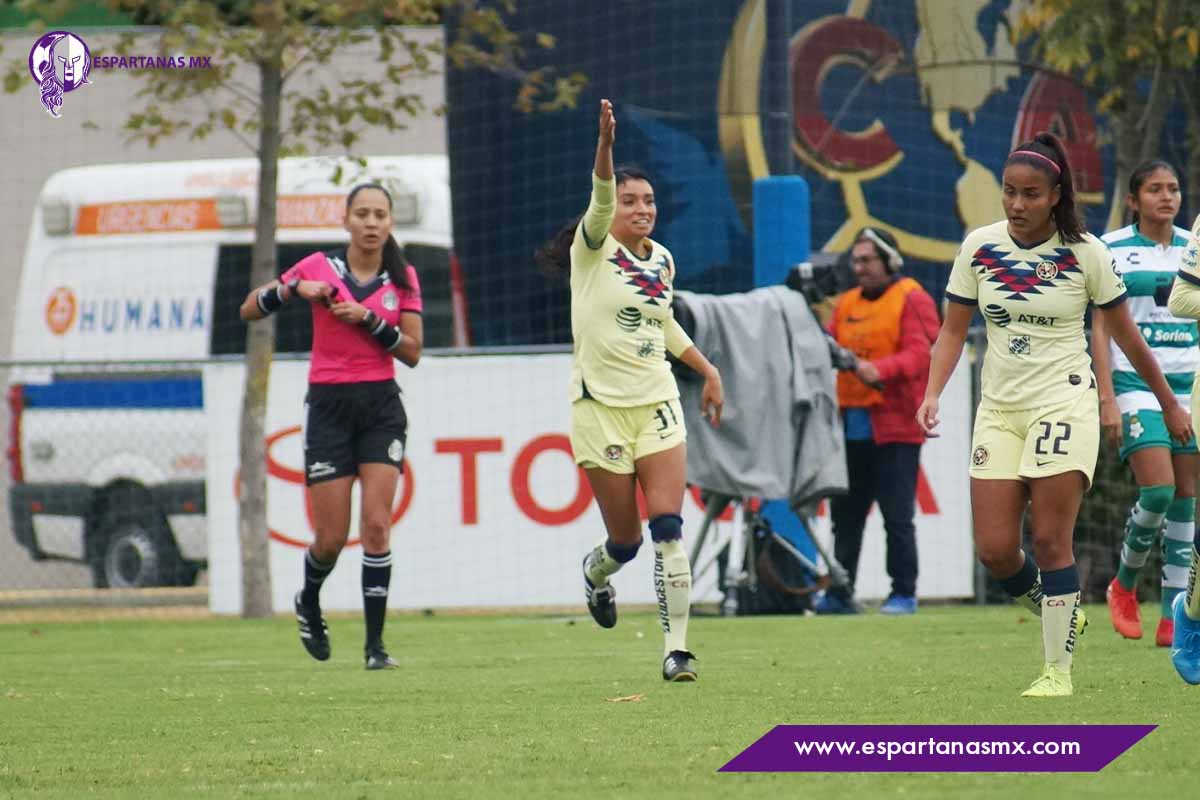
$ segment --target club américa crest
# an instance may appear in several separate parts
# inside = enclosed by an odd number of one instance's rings
[[[1053,261],[1045,260],[1038,264],[1035,270],[1036,276],[1043,281],[1053,281],[1057,276],[1059,271],[1057,266]]]

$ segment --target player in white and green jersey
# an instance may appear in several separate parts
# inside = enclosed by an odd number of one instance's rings
[[[1082,323],[1091,303],[1161,404],[1170,434],[1181,442],[1192,438],[1191,424],[1128,313],[1125,287],[1108,248],[1084,229],[1077,210],[1069,162],[1060,139],[1042,132],[1009,153],[1001,178],[1006,221],[969,232],[956,257],[946,289],[948,304],[944,324],[933,348],[927,391],[916,418],[925,433],[936,436],[940,395],[958,361],[976,307],[984,314],[988,343],[982,377],[982,396],[972,437],[971,500],[976,550],[982,562],[1015,600],[1041,614],[1044,668],[1024,697],[1071,696],[1071,664],[1081,623],[1078,605],[1080,583],[1073,553],[1073,530],[1083,495],[1091,482],[1099,444],[1098,400]],[[1032,525],[1033,555],[1022,552],[1022,522],[1028,507]]]
[[[1143,634],[1137,595],[1137,577],[1162,529],[1161,613],[1155,636],[1157,646],[1170,646],[1173,636],[1171,601],[1185,588],[1194,535],[1196,470],[1200,464],[1195,439],[1186,443],[1173,442],[1167,433],[1158,401],[1122,351],[1110,339],[1101,316],[1093,324],[1093,351],[1099,391],[1102,431],[1129,464],[1139,488],[1138,498],[1127,518],[1119,569],[1105,593],[1114,629],[1128,639],[1140,639]],[[1197,322],[1174,316],[1166,305],[1187,241],[1188,231],[1172,224],[1182,202],[1178,174],[1167,162],[1157,159],[1141,163],[1130,176],[1127,202],[1134,215],[1133,223],[1102,237],[1111,250],[1127,286],[1130,314],[1180,402],[1190,406],[1194,372],[1200,363]]]
[[[1194,541],[1189,573],[1185,592],[1177,595],[1173,604],[1174,635],[1171,650],[1173,663],[1180,676],[1189,684],[1200,684],[1200,588],[1197,584],[1197,577],[1200,570],[1200,551]],[[1197,216],[1192,226],[1185,251],[1181,259],[1177,279],[1171,293],[1168,306],[1172,314],[1191,319],[1200,319],[1200,216]],[[1191,410],[1193,420],[1200,419],[1200,392],[1193,392]]]

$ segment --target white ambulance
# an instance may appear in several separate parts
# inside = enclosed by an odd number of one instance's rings
[[[66,559],[89,564],[98,588],[192,584],[207,559],[205,486],[207,426],[238,426],[238,419],[208,419],[203,402],[202,365],[214,358],[236,359],[244,352],[246,331],[237,310],[247,292],[256,201],[257,161],[242,159],[94,166],[62,171],[49,178],[37,202],[16,305],[12,358],[27,364],[10,372],[10,506],[13,534],[34,559]],[[310,252],[341,247],[348,239],[341,226],[350,176],[381,181],[392,190],[394,234],[419,272],[424,298],[425,343],[428,347],[465,346],[468,342],[462,284],[452,252],[448,159],[443,155],[368,158],[365,166],[329,158],[282,159],[279,166],[278,259],[280,272]],[[307,307],[294,303],[280,311],[276,351],[301,359],[310,348],[311,324]]]

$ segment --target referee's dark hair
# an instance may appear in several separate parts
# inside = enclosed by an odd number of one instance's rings
[[[402,289],[411,289],[407,277],[407,265],[401,247],[389,231],[389,236],[383,247],[382,254],[382,266],[387,273],[392,284]],[[348,194],[346,202],[346,208],[348,213],[356,195],[364,189],[373,189],[382,192],[387,200],[390,214],[393,206],[392,196],[384,186],[376,182],[368,182],[354,186]]]
[[[1064,146],[1058,137],[1048,132],[1039,132],[1030,140],[1020,144],[1010,153],[1003,167],[1016,163],[1032,166],[1048,176],[1051,188],[1058,186],[1061,192],[1060,199],[1051,212],[1060,236],[1065,243],[1077,243],[1082,241],[1087,229],[1078,210],[1072,172]]]
[[[550,239],[534,251],[533,260],[542,273],[551,277],[562,277],[570,274],[570,249],[576,230],[582,219],[581,214],[565,225]],[[629,180],[643,180],[653,185],[647,174],[637,166],[629,165],[620,165],[613,170],[617,188]]]

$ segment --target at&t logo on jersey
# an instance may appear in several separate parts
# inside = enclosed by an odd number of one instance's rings
[[[636,332],[640,326],[642,321],[642,314],[636,307],[625,307],[620,310],[616,317],[617,325],[623,330],[629,333]]]
[[[999,327],[1005,327],[1011,323],[1011,316],[1007,310],[1001,305],[992,303],[985,306],[983,312],[984,316]]]
[[[1030,314],[1020,313],[1017,320],[1020,323],[1030,324],[1047,327],[1054,327],[1058,317],[1036,314]]]

